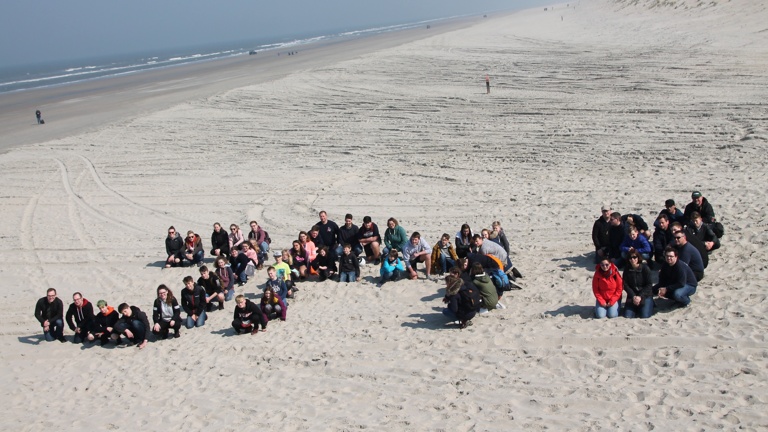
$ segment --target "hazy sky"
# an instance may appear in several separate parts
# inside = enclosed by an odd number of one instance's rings
[[[551,3],[537,0],[284,0],[279,2],[259,0],[117,0],[17,1],[4,1],[0,18],[0,66],[13,66],[55,60],[88,58],[97,56],[203,45],[234,41],[259,40],[268,37],[331,31],[408,22],[449,16],[526,8]]]

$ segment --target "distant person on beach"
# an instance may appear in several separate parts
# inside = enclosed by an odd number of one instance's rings
[[[339,229],[339,240],[341,244],[349,243],[352,247],[352,253],[356,256],[363,252],[363,247],[358,241],[359,227],[353,223],[353,218],[352,214],[345,214],[345,223]]]
[[[255,239],[259,247],[259,266],[257,267],[260,271],[263,267],[263,263],[266,261],[268,254],[269,250],[269,246],[271,242],[269,235],[266,231],[262,229],[256,221],[250,221],[251,230],[248,234],[249,239]]]
[[[204,310],[210,312],[213,308],[212,302],[218,300],[218,309],[223,309],[224,298],[225,299],[222,288],[222,280],[218,277],[216,273],[212,273],[207,266],[203,265],[199,269],[200,276],[188,293],[197,293],[196,287],[200,287],[203,292],[203,304],[199,306]],[[228,283],[233,283],[232,277],[230,277],[230,272],[225,271],[222,273],[229,277]],[[182,307],[186,311],[184,304],[185,297],[182,295]],[[185,277],[184,281],[185,287],[187,284],[187,280]],[[194,315],[200,316],[199,313]],[[186,300],[194,300],[188,298]],[[203,326],[201,324],[197,326]]]
[[[213,226],[214,230],[211,236],[211,240],[212,250],[210,251],[211,255],[215,257],[222,256],[229,256],[230,252],[229,243],[229,238],[227,233],[222,227],[220,223],[216,222]]]
[[[460,258],[465,258],[472,248],[473,242],[472,240],[473,234],[469,225],[465,223],[461,226],[460,230],[456,233],[454,242],[455,244],[457,256]]]
[[[44,124],[44,120],[42,119],[42,115],[40,110],[36,110],[35,115],[36,115],[37,123],[40,124]]]
[[[267,287],[264,292],[260,303],[260,307],[263,314],[267,321],[277,320],[284,321],[286,320],[287,307],[283,300],[276,294],[272,287]]]
[[[195,283],[192,276],[186,276],[183,280],[185,287],[180,291],[181,303],[181,307],[187,315],[184,326],[188,329],[204,326],[207,318],[206,311],[206,290],[200,285]],[[210,275],[206,268],[206,274],[208,274],[210,281]]]
[[[431,259],[432,249],[426,241],[421,236],[419,232],[414,232],[411,236],[409,241],[405,246],[402,252],[407,271],[410,279],[417,279],[417,264],[421,262],[425,263],[425,271],[427,279],[431,279]]]
[[[358,232],[356,242],[361,245],[365,254],[365,258],[368,263],[373,262],[374,265],[380,265],[381,253],[380,249],[381,243],[381,238],[378,227],[372,220],[371,216],[365,216],[363,219],[363,223]]]
[[[618,316],[619,307],[623,291],[623,280],[616,265],[607,258],[603,258],[596,266],[592,282],[593,293],[596,299],[594,314],[595,318],[600,319],[607,317],[614,318]]]
[[[674,300],[677,305],[685,307],[690,303],[690,296],[695,294],[698,282],[695,275],[688,265],[678,259],[678,252],[674,248],[670,247],[665,252],[665,257],[666,261],[659,273],[659,281],[653,288],[654,292],[661,298],[668,298]]]
[[[485,79],[487,94],[490,94],[490,79],[488,75],[486,75]]]
[[[165,245],[167,257],[165,265],[166,268],[182,266],[185,252],[185,243],[184,241],[176,230],[174,226],[170,226],[168,229],[168,234],[165,240]]]
[[[143,349],[147,344],[147,333],[150,329],[148,319],[145,313],[135,306],[131,306],[125,302],[119,305],[118,309],[122,315],[115,325],[115,330],[111,337],[116,341],[120,341],[120,335],[124,335],[129,339],[130,343],[135,344],[139,349]]]
[[[698,191],[693,191],[691,196],[692,200],[685,208],[684,215],[687,224],[691,222],[693,212],[698,212],[700,215],[704,223],[709,224],[716,222],[715,213],[712,206],[705,197],[703,197],[702,193]]]
[[[104,300],[100,300],[96,302],[99,310],[94,319],[94,324],[88,338],[89,341],[93,341],[98,338],[102,346],[108,343],[111,339],[115,326],[120,318],[118,312]]]
[[[153,306],[153,323],[152,332],[163,340],[167,339],[171,328],[174,332],[174,338],[180,337],[181,320],[180,313],[181,309],[171,290],[166,285],[162,284],[157,287],[157,297]]]
[[[202,238],[191,230],[187,232],[187,236],[185,240],[185,253],[184,255],[190,266],[197,266],[201,265],[204,257],[204,252]]]
[[[65,319],[69,327],[74,333],[73,343],[82,343],[88,340],[88,335],[93,326],[95,317],[92,303],[85,299],[80,292],[73,293],[73,302],[69,307],[66,313]]]
[[[387,222],[387,227],[384,238],[385,247],[384,254],[388,254],[390,250],[395,250],[401,253],[408,242],[408,238],[405,229],[401,226],[396,218],[390,217]]]
[[[406,269],[403,260],[399,259],[398,251],[393,249],[389,251],[388,256],[383,261],[380,270],[380,275],[379,286],[380,286],[387,282],[396,281],[404,275]]]
[[[648,318],[652,315],[654,306],[653,301],[651,270],[646,264],[642,262],[642,258],[637,251],[633,251],[628,255],[627,264],[622,277],[624,290],[627,294],[624,310],[624,317],[629,318],[639,317],[640,318]]]
[[[67,342],[63,335],[64,323],[63,311],[64,307],[61,299],[57,298],[57,291],[53,288],[49,288],[45,297],[40,298],[36,303],[35,312],[35,316],[43,328],[45,340],[48,341],[58,340],[61,342]]]
[[[219,302],[219,309],[223,309],[222,304],[224,300],[229,301],[234,298],[235,290],[234,285],[237,279],[236,273],[234,273],[232,268],[227,265],[227,260],[223,257],[218,257],[216,260],[216,275],[219,279],[220,288],[221,290],[216,296]],[[206,290],[207,298],[207,302],[209,303],[214,300],[212,297],[213,293],[208,293]]]
[[[610,245],[610,239],[609,234],[611,225],[610,221],[611,211],[611,206],[607,204],[604,204],[601,209],[601,216],[594,222],[592,230],[592,238],[595,249],[595,264],[599,263],[604,257],[609,257]]]
[[[252,335],[258,334],[261,325],[261,331],[266,331],[267,321],[258,305],[247,299],[242,294],[237,296],[235,300],[236,304],[234,311],[232,325],[236,334],[249,333]]]

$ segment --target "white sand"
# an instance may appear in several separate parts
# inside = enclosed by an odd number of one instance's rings
[[[15,149],[0,156],[3,224],[0,233],[3,287],[0,401],[5,408],[0,430],[160,430],[175,429],[386,430],[764,430],[767,426],[766,228],[768,40],[766,5],[736,0],[696,6],[696,2],[613,2],[594,0],[487,19],[478,25],[181,104],[140,117],[129,117],[94,131]],[[153,342],[144,350],[40,342],[40,329],[32,314],[35,300],[53,285],[68,304],[75,289],[91,300],[126,301],[150,312],[156,286],[162,282],[180,292],[182,278],[196,269],[160,270],[166,227],[197,230],[208,245],[212,223],[260,221],[280,248],[314,223],[321,208],[339,223],[351,211],[358,222],[368,213],[382,228],[390,215],[434,244],[443,231],[453,235],[465,221],[477,230],[500,218],[512,242],[513,260],[525,275],[525,289],[505,296],[507,309],[476,318],[474,327],[462,331],[444,326],[441,284],[420,279],[375,287],[376,268],[365,266],[361,284],[305,282],[284,323],[273,323],[266,334],[234,337],[229,328],[233,308],[211,314],[206,327],[184,332],[180,340]],[[693,188],[703,191],[727,230],[689,309],[660,312],[648,320],[592,320],[590,229],[602,202],[652,219],[668,197],[685,204]],[[261,272],[243,291],[252,298],[266,276]],[[492,76],[492,94],[485,95],[484,74]]]

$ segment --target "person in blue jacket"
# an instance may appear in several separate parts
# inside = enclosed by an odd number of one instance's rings
[[[395,281],[401,278],[405,271],[405,263],[399,258],[397,250],[392,249],[385,260],[383,260],[380,270],[380,279],[379,286],[389,281]]]

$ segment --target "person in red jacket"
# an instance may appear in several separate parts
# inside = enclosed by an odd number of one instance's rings
[[[603,258],[596,267],[592,285],[594,295],[596,299],[595,312],[595,317],[599,319],[607,317],[614,318],[618,316],[618,312],[623,290],[623,281],[618,269],[608,258]]]

